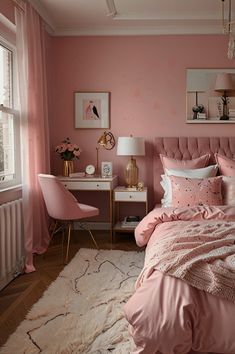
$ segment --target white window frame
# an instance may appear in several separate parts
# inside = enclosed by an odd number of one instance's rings
[[[8,181],[0,181],[0,192],[9,188],[17,187],[17,186],[21,185],[22,181],[21,166],[21,142],[20,135],[21,137],[20,130],[20,116],[19,111],[17,83],[18,82],[17,71],[17,66],[16,47],[4,38],[0,36],[0,45],[4,47],[12,52],[12,96],[13,94],[12,101],[12,108],[6,107],[0,105],[0,111],[12,114],[14,121],[14,128],[13,132],[14,136],[14,164],[15,174],[13,179]]]

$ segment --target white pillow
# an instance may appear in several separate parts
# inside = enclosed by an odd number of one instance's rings
[[[235,177],[233,176],[223,176],[222,179],[222,192],[223,200],[225,205],[235,205]]]
[[[164,191],[164,195],[161,201],[162,206],[165,207],[170,207],[172,203],[172,196],[171,183],[169,178],[167,177],[170,176],[182,177],[191,178],[204,178],[215,177],[217,173],[218,169],[218,165],[212,165],[207,167],[198,169],[169,169],[165,168],[165,175],[161,175],[162,181],[161,179],[160,183]]]

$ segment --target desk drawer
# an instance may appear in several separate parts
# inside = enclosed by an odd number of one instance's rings
[[[67,182],[61,181],[62,183],[67,189],[72,190],[110,190],[110,182],[98,182],[88,181],[90,182],[82,181],[69,181]]]
[[[114,200],[117,201],[131,201],[142,202],[146,202],[147,198],[147,196],[146,191],[140,192],[131,192],[124,191],[126,192],[119,191],[115,191],[115,195]]]

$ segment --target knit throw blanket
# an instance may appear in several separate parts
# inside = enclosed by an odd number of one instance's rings
[[[196,221],[189,221],[185,222],[179,221],[172,221],[168,227],[167,231],[161,233],[161,229],[163,230],[165,224],[157,225],[155,231],[158,235],[147,249],[146,252],[145,265],[137,281],[137,286],[156,269],[164,273],[181,279],[193,286],[209,293],[231,301],[235,303],[235,222],[229,221],[208,220],[200,222]]]

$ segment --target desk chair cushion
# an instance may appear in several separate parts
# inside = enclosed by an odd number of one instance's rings
[[[78,220],[84,218],[95,216],[99,214],[99,209],[95,207],[83,204],[78,203],[78,201],[71,192],[67,190],[63,184],[58,180],[58,178],[52,175],[47,175],[39,174],[39,180],[47,209],[49,215],[53,218],[57,220]]]
[[[95,216],[99,214],[99,209],[98,209],[95,207],[84,204],[78,203],[79,205],[80,211],[81,209],[84,214],[85,212],[85,217],[90,217]]]

